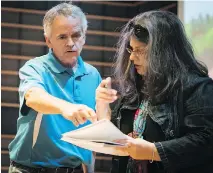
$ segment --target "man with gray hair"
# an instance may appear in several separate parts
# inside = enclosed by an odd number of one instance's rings
[[[9,147],[11,163],[9,170],[10,173],[37,173],[41,172],[50,173],[74,173],[80,171],[75,168],[82,164],[84,169],[81,172],[87,173],[94,172],[94,160],[92,152],[81,148],[61,140],[62,134],[68,131],[74,130],[97,120],[95,109],[95,91],[101,80],[99,72],[92,66],[83,61],[80,54],[85,43],[85,36],[87,29],[87,23],[86,16],[79,7],[68,3],[61,3],[48,11],[44,17],[43,24],[46,43],[49,48],[49,53],[40,57],[30,60],[19,70],[20,83],[19,90],[20,104],[19,117],[17,123],[17,133],[14,140],[10,143]]]

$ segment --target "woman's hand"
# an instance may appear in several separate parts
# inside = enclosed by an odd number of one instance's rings
[[[120,151],[128,152],[130,156],[134,159],[139,160],[153,160],[160,161],[160,158],[156,148],[154,144],[154,143],[149,142],[143,139],[139,138],[133,139],[135,138],[128,137],[128,139],[120,140],[116,140],[116,142],[124,144],[126,144],[126,146],[124,147],[116,147],[117,150],[122,150]]]
[[[113,89],[111,89],[111,78],[109,77],[105,79],[101,82],[96,90],[96,102],[98,102],[104,104],[108,104],[114,102],[117,98],[116,93],[117,95],[117,91]]]
[[[113,89],[111,89],[111,78],[109,77],[107,78],[101,82],[96,90],[96,112],[99,120],[105,118],[106,118],[110,119],[111,115],[111,111],[109,105],[110,103],[114,102],[117,98],[117,91]]]

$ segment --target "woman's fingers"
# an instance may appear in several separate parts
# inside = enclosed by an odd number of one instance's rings
[[[128,152],[128,147],[126,146],[115,146],[115,150],[121,151],[124,152]]]
[[[96,96],[96,100],[98,101],[102,101],[106,103],[111,103],[115,101],[115,99],[116,101],[118,97],[116,96],[111,96],[101,93],[100,94]]]
[[[131,144],[131,140],[129,139],[117,139],[119,140],[115,140],[112,142],[121,143],[119,144],[124,144],[126,146],[130,146]]]
[[[105,88],[111,88],[111,78],[109,77],[105,78],[107,79],[102,80],[99,86]]]
[[[113,142],[120,143],[122,144],[127,143],[127,139],[115,139],[117,140],[113,140]]]
[[[103,93],[107,94],[108,95],[116,96],[117,95],[117,91],[113,89],[109,89],[102,87],[98,87],[96,91],[96,94]]]
[[[98,101],[104,103],[113,103],[116,99],[117,101],[118,96],[117,95],[117,91],[113,89],[111,89],[111,79],[109,76],[107,79],[103,80],[102,81],[99,86],[96,90],[96,101]]]

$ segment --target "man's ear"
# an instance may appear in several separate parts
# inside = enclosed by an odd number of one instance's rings
[[[83,43],[82,43],[84,46],[86,39],[86,35],[84,35],[83,39]]]
[[[45,41],[48,47],[51,48],[52,48],[52,45],[50,39],[45,35],[44,34],[45,40]]]

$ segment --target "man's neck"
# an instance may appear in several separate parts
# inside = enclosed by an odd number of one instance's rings
[[[72,68],[74,74],[76,72],[78,67],[78,63],[76,62],[75,64],[71,65],[66,65],[61,62],[57,57],[52,50],[51,50],[54,57],[60,64],[67,68]]]
[[[78,67],[78,63],[76,63],[72,68],[74,74],[76,72]]]

